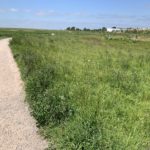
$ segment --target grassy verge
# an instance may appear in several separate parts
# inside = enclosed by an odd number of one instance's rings
[[[17,31],[12,35],[13,39],[11,45],[13,52],[21,71],[26,87],[27,99],[32,109],[32,114],[36,119],[43,135],[51,142],[50,149],[71,150],[144,150],[150,148],[150,86],[150,43],[145,41],[134,41],[129,38],[131,34],[111,35],[111,39],[106,35],[101,33],[79,32],[73,32],[55,31],[55,36],[51,36],[51,31],[36,31],[32,32],[26,31]]]

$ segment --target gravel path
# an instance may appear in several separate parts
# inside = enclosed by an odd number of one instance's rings
[[[10,49],[8,45],[9,45],[9,40],[11,39],[2,39],[4,40],[0,40],[0,150],[44,150],[47,146],[47,142],[42,139],[37,133],[37,130],[35,121],[30,115],[27,104],[24,101],[25,96],[23,88],[23,84],[20,77],[19,71],[16,64],[14,60]]]

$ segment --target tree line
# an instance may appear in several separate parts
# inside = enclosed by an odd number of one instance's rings
[[[107,28],[106,27],[98,28],[100,29],[95,29],[83,28],[84,29],[77,28],[73,26],[74,27],[67,27],[66,30],[71,31],[105,31],[103,32],[107,31]]]

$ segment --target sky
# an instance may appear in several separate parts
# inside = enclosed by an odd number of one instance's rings
[[[64,29],[70,26],[75,26],[81,28],[85,28],[83,27],[94,29],[92,28],[110,27],[114,26],[121,27],[150,27],[150,0],[0,0],[0,27],[4,27],[27,28],[50,29]]]

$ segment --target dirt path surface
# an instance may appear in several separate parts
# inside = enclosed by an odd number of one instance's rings
[[[16,64],[14,60],[10,49],[8,45],[9,45],[9,40],[11,39],[2,39],[4,40],[0,40],[0,150],[44,150],[47,146],[47,142],[42,139],[41,138],[37,133],[37,130],[35,121],[30,115],[27,104],[24,103],[24,100],[25,96],[23,88],[23,84],[20,77],[19,71]]]

